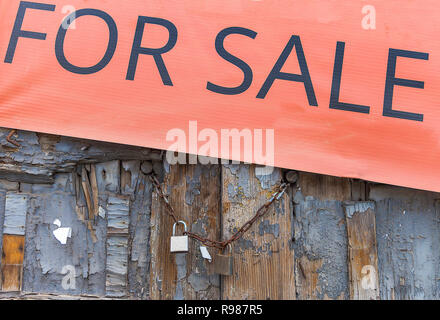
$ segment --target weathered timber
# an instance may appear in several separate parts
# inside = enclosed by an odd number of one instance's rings
[[[348,202],[344,203],[344,207],[346,218],[348,238],[348,268],[350,280],[350,298],[354,300],[375,300],[379,299],[379,278],[378,271],[376,233],[375,208],[374,202],[365,202],[360,201],[356,202]]]
[[[84,194],[87,206],[88,212],[88,220],[90,220],[94,219],[94,207],[92,190],[89,177],[84,165],[81,168],[81,182],[82,190]]]
[[[99,213],[99,194],[97,182],[96,172],[96,168],[94,164],[91,164],[90,167],[89,178],[92,196],[93,206],[93,218],[95,222]]]
[[[295,299],[295,285],[294,268],[295,264],[294,253],[291,240],[292,210],[288,195],[286,193],[273,207],[244,234],[242,238],[233,243],[233,276],[222,276],[222,299]],[[227,239],[256,214],[257,210],[270,198],[275,187],[280,184],[282,175],[280,169],[276,169],[269,175],[256,175],[256,166],[241,164],[222,165],[222,222],[223,240]]]
[[[132,160],[130,161],[121,161],[120,170],[121,170],[120,175],[120,186],[121,194],[129,195],[133,195],[136,191],[137,183],[141,173],[140,168],[140,161],[136,160]]]
[[[128,196],[115,196],[111,195],[108,199],[107,206],[107,244],[106,279],[106,296],[122,297],[128,294],[127,288],[128,270],[128,260],[129,250],[128,246],[129,238],[129,217],[130,201]]]
[[[119,234],[128,235],[129,221],[129,208],[130,210],[129,202],[129,198],[125,196],[121,197],[109,196],[107,206],[107,234]]]
[[[6,195],[4,191],[2,190],[1,189],[2,183],[0,180],[0,253],[2,249],[3,237],[3,226],[4,222],[5,206],[5,199]],[[0,282],[0,285],[1,287],[1,283]]]
[[[220,299],[219,276],[214,274],[209,274],[210,268],[209,262],[202,258],[199,247],[200,243],[190,240],[188,253],[170,254],[170,238],[172,234],[173,221],[165,208],[163,201],[159,198],[157,193],[153,192],[151,219],[151,234],[150,247],[151,257],[150,280],[150,299]],[[220,167],[213,165],[175,165],[171,166],[165,165],[164,190],[169,195],[170,203],[175,209],[178,219],[184,220],[191,231],[213,239],[219,239],[220,235],[219,209],[220,199]],[[180,225],[178,231],[182,232]]]
[[[101,295],[105,294],[104,280],[105,274],[105,251],[106,221],[100,217],[93,230],[97,241],[93,241],[91,232],[81,216],[77,215],[75,189],[73,183],[73,174],[64,173],[55,175],[55,181],[53,185],[45,185],[33,184],[29,191],[28,215],[26,233],[26,247],[23,277],[23,292],[32,292],[62,294],[72,295],[89,294]],[[59,227],[53,224],[55,219],[59,219],[62,227],[68,227],[72,228],[71,238],[67,238],[67,242],[64,246],[53,236],[53,231]],[[66,276],[72,279],[71,286],[67,287],[63,286],[63,280]]]
[[[9,143],[6,139],[11,129],[4,128],[0,128],[0,179],[30,183],[53,183],[54,179],[54,174],[58,172],[72,172],[78,163],[91,163],[104,162],[112,160],[160,160],[162,151],[146,148],[80,139],[18,130],[14,139],[22,146],[18,147]]]
[[[0,287],[2,292],[15,291],[20,291],[22,287],[23,262],[25,243],[25,233],[28,197],[26,195],[15,192],[7,192],[5,200],[5,209],[2,232],[3,232],[2,245],[1,273],[0,282]]]
[[[6,194],[5,211],[5,215],[3,227],[3,233],[11,235],[19,235],[23,236],[25,233],[26,218],[27,210],[27,205],[28,199],[27,195],[14,192],[10,192]]]
[[[147,299],[149,295],[149,276],[148,276],[150,257],[149,250],[150,222],[151,204],[152,184],[150,178],[140,171],[140,161],[123,161],[121,164],[121,193],[130,197],[130,220],[129,233],[130,231],[129,246],[128,281],[129,294],[133,299]]]
[[[369,185],[367,182],[357,179],[350,179],[351,185],[351,200],[356,201],[363,201],[367,200],[368,196],[368,193]]]
[[[120,300],[122,298],[101,297],[103,296],[89,295],[88,294],[78,295],[58,294],[31,292],[21,293],[13,292],[0,292],[0,300],[116,300],[116,299]]]
[[[342,205],[342,201],[347,201],[351,199],[350,180],[340,178],[304,173],[300,173],[298,188],[294,189],[292,197],[294,204],[294,227],[293,246],[295,250],[296,264],[296,286],[298,299],[349,299],[348,287],[347,248],[347,234],[344,214]]]
[[[127,295],[127,282],[128,260],[128,237],[111,235],[107,239],[107,250],[106,273],[106,296],[123,297]]]
[[[376,201],[376,216],[380,293],[381,299],[440,299],[440,252],[439,248],[440,238],[440,209],[438,205],[439,193],[429,192],[383,185],[373,185],[370,191],[370,199]]]
[[[96,174],[98,181],[98,189],[99,193],[111,192],[112,193],[120,193],[120,177],[121,173],[120,168],[120,161],[114,160],[115,161],[110,161],[96,164]]]
[[[330,176],[303,172],[300,172],[299,175],[298,184],[300,187],[301,192],[304,197],[311,196],[317,200],[337,200],[342,201],[351,200],[351,189],[350,180],[348,179]]]
[[[20,291],[22,287],[23,259],[24,255],[25,239],[24,235],[13,235],[5,234],[3,237],[2,253],[1,266],[1,279],[0,283],[1,287],[1,291],[5,292],[14,291]]]

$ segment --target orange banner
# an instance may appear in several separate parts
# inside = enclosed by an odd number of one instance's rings
[[[39,2],[11,0],[0,0],[0,125],[5,127],[186,152],[332,175],[356,178],[440,192],[440,120],[439,93],[440,47],[438,36],[440,29],[440,5],[434,0],[345,1],[303,0],[145,0],[116,1],[82,0],[50,0]],[[256,151],[256,144],[261,141],[263,150]]]

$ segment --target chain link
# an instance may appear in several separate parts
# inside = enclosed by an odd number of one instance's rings
[[[278,189],[266,203],[258,209],[254,217],[249,220],[236,232],[227,240],[223,241],[218,241],[205,238],[197,234],[187,231],[183,233],[191,238],[200,242],[206,246],[216,248],[223,250],[230,244],[235,241],[241,238],[243,234],[247,232],[257,220],[262,217],[266,214],[270,207],[275,201],[279,200],[286,190],[291,183],[282,183],[278,188]],[[167,209],[174,222],[178,221],[173,208],[170,204],[168,197],[164,192],[156,176],[154,174],[150,176],[151,180],[156,189],[159,196],[164,202]]]
[[[175,212],[168,199],[168,196],[164,193],[160,183],[155,175],[151,175],[150,178],[152,181],[152,182],[156,189],[159,196],[164,202],[167,209],[170,215],[176,224],[178,221],[178,220],[175,214]]]

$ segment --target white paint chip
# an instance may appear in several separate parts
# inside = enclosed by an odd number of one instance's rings
[[[105,219],[106,215],[105,209],[101,206],[99,206],[98,213],[98,214],[101,218]]]
[[[55,219],[57,220],[54,220],[53,224],[57,225],[60,229],[61,225],[61,221],[59,219]]]
[[[53,234],[58,241],[62,244],[64,245],[67,243],[67,239],[72,237],[72,229],[69,227],[65,227],[61,228],[61,222],[59,219],[55,219],[53,223],[54,224],[58,226],[58,229],[57,229],[53,231]]]
[[[203,258],[206,259],[210,262],[212,261],[212,258],[209,252],[205,246],[200,246],[200,250]]]

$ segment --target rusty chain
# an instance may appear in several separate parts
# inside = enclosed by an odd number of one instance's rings
[[[21,146],[17,141],[13,140],[13,135],[17,132],[16,129],[12,129],[6,138],[7,142],[8,142],[16,146],[17,147],[21,147]]]
[[[205,238],[197,234],[187,231],[183,233],[191,238],[200,242],[206,246],[221,249],[221,250],[225,249],[228,245],[242,237],[244,233],[248,231],[257,220],[265,215],[270,207],[275,201],[279,200],[286,190],[290,184],[283,182],[277,189],[277,190],[265,204],[259,208],[253,218],[249,220],[236,232],[227,240],[223,241],[218,241]],[[159,196],[164,202],[167,209],[174,222],[178,222],[175,212],[169,201],[168,196],[164,193],[160,183],[154,174],[150,176],[151,180],[156,189]]]
[[[168,196],[164,193],[159,181],[158,181],[157,177],[154,174],[150,176],[150,178],[151,180],[156,189],[159,196],[164,202],[167,209],[170,215],[173,219],[176,224],[178,221],[177,216],[176,218],[175,212],[168,199]]]

